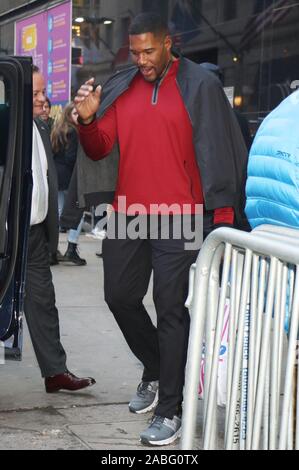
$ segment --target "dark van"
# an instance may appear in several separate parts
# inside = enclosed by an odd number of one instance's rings
[[[27,237],[30,215],[32,185],[31,166],[32,144],[32,63],[30,58],[0,56],[0,63],[0,347],[0,354],[5,351],[5,357],[20,360],[22,352],[22,325],[24,294],[24,278],[26,258]]]

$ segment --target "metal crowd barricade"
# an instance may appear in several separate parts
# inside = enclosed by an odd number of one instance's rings
[[[193,449],[197,418],[198,388],[203,341],[205,342],[202,446],[205,450],[220,447],[227,449],[299,449],[299,443],[298,376],[298,370],[295,366],[299,313],[299,231],[265,226],[249,233],[227,228],[222,228],[212,232],[203,245],[196,262],[190,270],[190,289],[186,304],[190,310],[191,320],[183,406],[181,448],[185,450]],[[229,298],[230,308],[226,388],[227,401],[224,423],[219,425],[217,402],[217,378],[225,302]],[[290,327],[287,336],[284,330],[286,312],[288,312]],[[224,438],[222,445],[217,445],[217,437],[223,432]],[[287,349],[286,355],[283,346]]]

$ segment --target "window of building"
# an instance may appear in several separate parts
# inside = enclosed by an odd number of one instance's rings
[[[143,0],[142,5],[142,9],[144,12],[149,11],[157,11],[166,21],[168,18],[168,5],[169,1],[167,0]]]
[[[106,37],[106,42],[111,50],[112,48],[113,50],[113,38],[114,24],[112,23],[110,24],[105,25]]]
[[[121,19],[121,35],[122,45],[128,44],[128,35],[129,27],[131,22],[131,18],[129,17],[125,17]]]
[[[84,5],[84,0],[73,0],[73,7],[83,7]]]
[[[225,0],[224,3],[223,20],[225,21],[229,21],[235,19],[237,16],[237,0]]]

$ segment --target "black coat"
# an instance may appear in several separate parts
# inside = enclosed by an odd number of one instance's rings
[[[78,143],[78,137],[77,133],[75,129],[71,129],[67,136],[68,140],[68,144],[58,152],[54,154],[54,160],[57,172],[58,184],[58,190],[67,190],[69,186],[75,164],[77,155]]]
[[[77,164],[76,162],[73,172],[72,176],[67,193],[65,198],[63,210],[60,219],[60,223],[61,227],[68,229],[76,229],[79,224],[84,212],[84,207],[79,207],[78,199],[77,176]]]
[[[36,124],[44,145],[48,166],[48,185],[49,189],[48,210],[47,216],[45,222],[47,239],[48,241],[48,249],[50,253],[55,253],[57,249],[58,243],[59,230],[58,213],[58,191],[56,170],[54,165],[53,156],[50,139],[50,134],[48,126],[40,119],[38,118],[34,120]]]
[[[252,138],[250,132],[249,124],[245,116],[238,111],[239,110],[234,109],[234,112],[240,127],[244,140],[246,146],[249,153],[252,143]]]

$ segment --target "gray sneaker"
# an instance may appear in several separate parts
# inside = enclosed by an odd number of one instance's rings
[[[169,418],[154,415],[150,425],[145,431],[141,433],[140,438],[141,442],[146,445],[160,446],[170,444],[176,440],[180,436],[181,430],[181,418],[175,415],[172,419],[167,419]]]
[[[158,387],[159,381],[154,381],[152,382],[141,382],[138,386],[136,394],[132,399],[129,404],[129,409],[131,412],[139,414],[148,412],[155,408],[157,404],[158,400]]]

